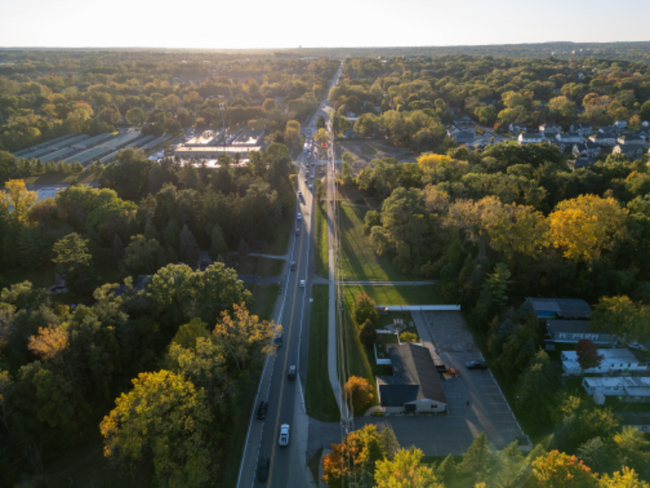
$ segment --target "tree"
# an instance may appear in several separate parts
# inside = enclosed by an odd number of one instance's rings
[[[69,345],[69,338],[68,334],[63,328],[54,326],[48,327],[39,327],[38,334],[34,336],[30,336],[27,348],[42,359],[50,361],[54,363],[62,363],[61,357],[66,349]]]
[[[561,249],[565,257],[571,260],[590,262],[598,258],[603,250],[612,249],[616,242],[625,236],[625,221],[628,213],[627,209],[622,209],[617,201],[613,198],[602,198],[595,195],[582,195],[576,198],[561,201],[549,216],[549,232],[550,240],[555,247]]]
[[[595,437],[580,445],[576,452],[577,457],[596,472],[602,472],[607,470],[607,468],[610,464],[610,455],[607,448],[600,437]]]
[[[458,471],[465,473],[472,473],[476,476],[480,476],[486,469],[491,456],[492,455],[490,449],[487,436],[485,432],[481,432],[473,441],[467,452],[463,454],[463,459],[461,463],[458,467]]]
[[[612,475],[605,474],[600,480],[600,487],[605,488],[650,488],[650,484],[642,480],[638,480],[638,475],[634,470],[629,468],[630,467],[623,466],[621,470],[613,473]]]
[[[119,235],[116,233],[114,234],[113,243],[113,251],[114,255],[117,259],[121,259],[124,255],[125,249],[122,240]]]
[[[212,461],[207,442],[207,426],[210,420],[210,414],[202,390],[197,391],[193,384],[182,376],[165,370],[154,373],[142,373],[133,381],[134,387],[129,393],[123,393],[116,401],[116,406],[101,422],[100,429],[105,441],[104,453],[106,457],[115,458],[122,462],[138,463],[151,452],[157,478],[167,486],[200,487],[209,479],[209,466]]]
[[[6,210],[11,211],[11,218],[16,226],[22,226],[25,222],[28,213],[35,203],[38,197],[35,191],[27,191],[25,184],[23,180],[9,179],[5,184],[6,190],[0,190],[0,201]]]
[[[144,119],[144,114],[143,110],[139,107],[133,107],[127,111],[125,116],[128,123],[132,125],[141,125]]]
[[[446,486],[450,486],[456,478],[456,466],[452,454],[449,454],[440,464],[436,469],[436,477],[442,482],[446,484]]]
[[[177,344],[184,348],[191,348],[196,346],[196,342],[198,338],[209,338],[210,334],[207,327],[207,324],[198,318],[194,318],[188,323],[180,326],[172,342]]]
[[[599,301],[591,315],[590,327],[595,331],[609,331],[613,334],[620,336],[626,342],[638,341],[645,342],[650,336],[650,307],[639,302],[633,302],[626,296],[615,296],[613,297],[602,297]]]
[[[8,371],[4,371],[0,370],[0,417],[6,429],[9,430],[9,425],[8,421],[12,408],[11,397],[14,383],[12,378]]]
[[[548,419],[549,415],[547,399],[553,395],[557,390],[558,383],[559,379],[554,367],[547,353],[541,349],[537,353],[521,376],[517,388],[517,399],[516,404],[519,409],[525,409],[526,413],[539,420]]]
[[[87,245],[89,240],[83,238],[76,233],[71,233],[61,239],[55,243],[53,249],[57,256],[53,260],[56,264],[57,272],[65,276],[66,284],[73,289],[82,291],[86,290],[89,284],[90,278],[89,274],[92,267],[92,256],[88,251]]]
[[[224,311],[213,332],[218,341],[228,352],[238,370],[243,371],[247,369],[266,354],[273,354],[275,349],[270,340],[283,330],[280,325],[276,325],[273,321],[261,321],[258,316],[250,314],[243,304],[241,305],[233,304],[234,321],[232,316]]]
[[[359,486],[366,487],[374,486],[374,476],[376,463],[384,457],[381,447],[376,425],[366,425],[362,429],[348,433],[341,444],[332,444],[332,453],[323,457],[323,480],[331,487],[337,487],[348,486],[353,478],[359,482]]]
[[[238,256],[240,260],[246,260],[249,256],[249,252],[250,252],[247,244],[243,237],[240,241],[238,248]]]
[[[365,346],[370,347],[376,342],[377,336],[376,330],[369,318],[364,323],[359,333],[360,340]]]
[[[417,336],[414,332],[405,331],[400,334],[400,341],[404,343],[412,343],[417,342]]]
[[[325,118],[321,115],[317,117],[316,125],[317,129],[326,129],[326,125]]]
[[[650,464],[650,443],[645,434],[634,427],[628,426],[623,426],[622,430],[614,436],[614,442],[618,451],[621,464],[640,472],[644,472]]]
[[[183,262],[193,267],[198,266],[200,255],[200,250],[197,242],[187,225],[185,223],[179,237],[179,243],[180,257]]]
[[[557,450],[553,450],[545,455],[533,461],[533,478],[539,486],[546,488],[581,488],[598,487],[598,482],[595,476],[591,473],[591,469],[583,464],[576,456],[570,456]]]
[[[396,453],[400,447],[399,443],[392,428],[387,426],[388,427],[384,427],[379,435],[379,442],[380,446],[385,458],[391,461],[393,460]]]
[[[356,299],[353,312],[353,316],[354,320],[357,325],[364,324],[369,319],[374,325],[379,318],[379,314],[376,308],[376,304],[374,300],[366,294],[360,294]]]
[[[167,256],[165,251],[156,239],[147,240],[143,235],[137,235],[132,237],[130,242],[125,251],[122,263],[122,270],[125,275],[136,276],[141,274],[150,275],[154,273],[168,262]]]
[[[423,456],[422,451],[414,447],[407,449],[401,449],[396,453],[393,461],[387,459],[382,461],[378,461],[375,476],[377,488],[443,488],[443,485],[439,483],[431,467],[421,464]]]
[[[211,235],[211,239],[210,254],[213,259],[217,260],[219,255],[225,256],[229,253],[228,248],[223,231],[218,224],[214,224],[213,229]]]
[[[602,354],[599,355],[597,346],[589,339],[581,339],[576,345],[576,350],[578,362],[583,370],[594,368],[597,368],[604,358]]]
[[[355,411],[358,414],[364,411],[364,410],[372,400],[374,396],[372,392],[372,388],[367,379],[355,376],[350,376],[345,385],[345,393]]]

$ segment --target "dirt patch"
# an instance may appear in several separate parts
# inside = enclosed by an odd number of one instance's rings
[[[445,352],[479,352],[479,351],[461,313],[459,312],[425,312],[424,316],[428,324],[434,342],[438,350]]]
[[[416,162],[416,155],[407,149],[392,146],[382,140],[362,140],[337,141],[335,145],[336,157],[339,160],[344,152],[349,152],[354,155],[357,160],[353,168],[353,172],[356,176],[362,169],[366,167],[371,160],[393,157],[399,161],[408,162]]]

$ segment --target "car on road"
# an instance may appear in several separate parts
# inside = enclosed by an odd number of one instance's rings
[[[300,235],[300,230],[298,227],[295,232],[295,235],[298,236]]]
[[[308,177],[306,177],[304,181],[305,181],[305,184],[308,184]]]
[[[259,481],[265,481],[268,479],[270,460],[271,459],[262,457],[259,462],[258,473],[258,477]]]
[[[466,367],[469,369],[488,369],[488,366],[486,362],[481,360],[471,360],[473,361],[466,362]]]
[[[257,415],[257,419],[259,420],[263,420],[265,419],[268,408],[268,402],[262,401],[259,406],[258,408]]]
[[[305,288],[306,284],[305,280],[300,280],[299,286],[302,288]]]
[[[274,341],[274,343],[278,348],[282,346],[283,337],[282,333],[281,333],[277,335]]]
[[[289,424],[282,424],[280,428],[280,433],[278,442],[279,446],[284,447],[288,446],[290,438],[290,428]]]
[[[309,190],[312,190],[313,186],[314,185],[309,184],[308,187]]]
[[[301,191],[298,191],[298,197],[301,198],[303,197],[303,195]]]
[[[296,379],[296,367],[295,365],[291,365],[289,368],[287,376],[288,380],[292,381]]]
[[[299,212],[297,215],[297,220],[299,220],[299,222],[302,218],[302,214]]]
[[[296,262],[294,261],[292,261],[290,266],[290,270],[293,271],[297,270],[296,269]]]

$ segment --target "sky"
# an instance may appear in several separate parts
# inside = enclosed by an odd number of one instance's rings
[[[232,49],[259,48],[410,46],[435,46],[533,43],[558,41],[591,42],[639,41],[650,40],[646,27],[650,15],[650,0],[548,0],[541,2],[506,0],[330,0],[323,1],[267,0],[203,0],[181,1],[163,0],[155,2],[138,0],[0,0],[0,47],[119,47]]]

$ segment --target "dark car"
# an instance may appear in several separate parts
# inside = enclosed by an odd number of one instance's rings
[[[300,229],[296,229],[295,234],[297,236],[301,235],[300,234]]]
[[[282,334],[280,334],[275,338],[274,343],[277,347],[281,347],[282,345],[282,341],[283,339]]]
[[[296,269],[296,262],[294,261],[292,261],[290,266],[290,270],[293,271],[297,270]]]
[[[488,366],[486,362],[481,360],[473,360],[466,363],[466,367],[469,369],[488,369]]]
[[[289,368],[287,377],[289,378],[287,379],[292,381],[296,379],[296,367],[295,365],[291,365]]]
[[[259,420],[263,420],[265,419],[268,407],[268,402],[262,401],[259,405],[257,413],[257,419]]]
[[[261,457],[260,460],[258,470],[258,477],[259,481],[265,481],[268,479],[270,460],[269,458],[265,458]]]

